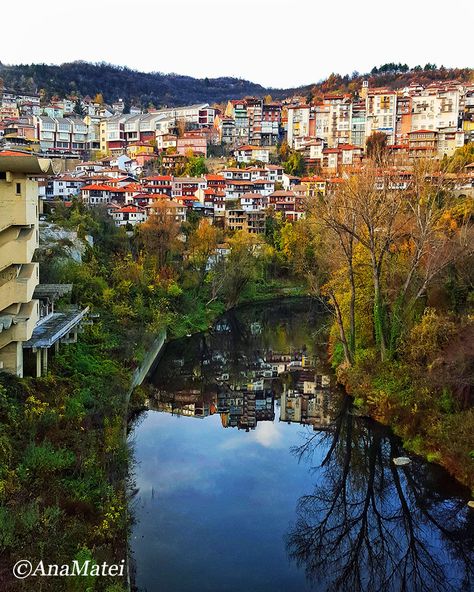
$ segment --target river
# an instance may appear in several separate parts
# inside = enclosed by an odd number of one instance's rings
[[[134,479],[137,492],[130,507],[135,520],[130,539],[133,585],[142,592],[300,592],[310,591],[425,592],[473,590],[474,512],[466,507],[469,494],[439,467],[412,456],[410,465],[396,467],[392,459],[405,454],[398,439],[386,428],[357,414],[350,399],[339,389],[325,360],[327,348],[325,341],[327,319],[316,303],[302,298],[242,307],[223,316],[211,331],[169,343],[149,381],[150,409],[140,417],[130,437],[135,459]]]

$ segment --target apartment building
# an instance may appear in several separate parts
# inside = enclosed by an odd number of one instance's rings
[[[28,154],[12,151],[2,151],[0,155],[0,369],[23,377],[23,352],[22,343],[30,339],[39,317],[39,303],[32,297],[39,281],[38,264],[31,261],[39,241],[38,222],[38,182],[31,176],[51,173],[51,161]]]
[[[265,232],[266,214],[264,211],[248,211],[243,208],[238,208],[234,209],[230,209],[225,211],[225,223],[227,228],[231,231],[243,231],[252,234],[262,234]]]
[[[298,139],[310,136],[310,105],[301,105],[299,106],[293,106],[288,108],[288,125],[287,140],[289,145],[293,147],[295,143]]]
[[[261,146],[271,146],[275,145],[280,141],[281,131],[281,124],[282,108],[281,104],[275,103],[265,103],[262,108],[261,135]]]
[[[207,140],[204,134],[200,133],[187,132],[181,137],[177,139],[177,143],[176,145],[178,154],[187,155],[191,152],[195,155],[200,155],[206,158],[207,156]]]
[[[123,153],[125,151],[126,143],[125,125],[128,119],[134,116],[129,115],[116,115],[114,116],[101,119],[100,124],[100,148],[101,152],[115,154]]]
[[[395,144],[395,136],[397,109],[397,92],[384,89],[369,89],[366,98],[366,119],[365,134],[366,138],[375,132],[382,132],[386,134],[388,138],[388,144]]]
[[[37,137],[43,150],[69,151],[84,152],[90,145],[91,139],[89,135],[89,126],[81,119],[77,117],[55,117],[44,115],[35,118]]]

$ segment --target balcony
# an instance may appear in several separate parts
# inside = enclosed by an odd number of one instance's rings
[[[0,234],[0,271],[14,264],[26,264],[31,263],[33,255],[38,245],[38,235],[36,227],[26,228],[11,227],[11,228]]]
[[[21,342],[28,341],[31,337],[39,317],[37,300],[33,300],[21,305],[19,311],[15,314],[6,314],[0,313],[0,349],[12,342]]]
[[[37,218],[37,200],[35,199],[26,200],[24,197],[18,196],[19,197],[10,199],[0,198],[0,232],[5,229],[13,225],[22,226],[35,225]]]
[[[38,268],[38,263],[31,263],[20,266],[16,265],[12,266],[0,272],[0,311],[10,306],[15,303],[27,303],[32,300],[34,291],[39,281]]]

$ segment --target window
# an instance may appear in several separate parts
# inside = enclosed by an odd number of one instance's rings
[[[21,183],[16,183],[16,193],[17,195],[21,195]]]

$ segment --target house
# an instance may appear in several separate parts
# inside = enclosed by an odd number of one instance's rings
[[[92,184],[83,186],[81,190],[81,195],[83,203],[90,206],[95,206],[109,204],[112,198],[112,192],[113,188],[108,185],[102,184]]]
[[[137,182],[131,182],[122,186],[125,191],[124,196],[126,204],[133,203],[133,198],[138,194],[142,193],[143,189],[141,184]]]
[[[131,160],[136,160],[137,156],[146,155],[154,155],[155,151],[153,145],[147,142],[139,141],[128,144],[126,151]]]
[[[136,206],[128,205],[123,207],[114,209],[111,214],[116,226],[125,226],[130,225],[134,226],[143,222],[146,220],[146,213],[144,209]]]
[[[267,206],[268,199],[260,193],[252,192],[254,193],[246,193],[241,196],[240,199],[241,208],[246,212],[257,211],[261,210]]]
[[[295,185],[298,185],[300,182],[300,178],[296,176],[285,173],[283,173],[282,176],[282,184],[284,189],[288,191],[289,190]]]
[[[383,89],[369,89],[367,93],[365,108],[366,112],[366,118],[365,137],[368,138],[373,132],[382,132],[386,134],[388,138],[388,145],[395,144],[395,139],[397,112],[397,92]]]
[[[174,177],[172,183],[172,197],[177,196],[189,196],[194,197],[196,192],[199,190],[205,190],[207,187],[207,180],[203,177]]]
[[[234,155],[238,163],[249,163],[255,161],[266,163],[270,162],[269,161],[269,152],[270,152],[268,147],[264,147],[248,145],[245,145],[238,148],[234,151]]]
[[[294,191],[277,190],[269,196],[269,207],[282,214],[285,219],[292,220],[296,220],[304,217],[304,199],[303,195],[299,195]]]
[[[306,187],[306,195],[309,197],[316,197],[321,194],[324,195],[326,190],[326,181],[324,178],[317,176],[310,177],[305,177],[301,179],[301,184]]]
[[[264,167],[268,172],[268,180],[272,181],[276,183],[282,183],[284,170],[282,166],[280,165],[274,165],[268,164]]]
[[[158,192],[167,194],[170,198],[172,194],[173,180],[173,175],[159,175],[157,176],[149,176],[144,179],[144,189],[150,192]]]
[[[310,136],[310,105],[298,105],[288,107],[288,120],[287,139],[289,146],[294,147],[295,142],[298,138],[302,138]]]
[[[156,140],[157,150],[162,151],[166,150],[170,148],[176,148],[177,144],[177,136],[172,134],[168,134],[160,133],[157,129],[156,136]]]
[[[281,136],[281,127],[282,105],[278,103],[263,103],[262,107],[261,128],[261,140],[260,145],[265,146],[273,146],[278,144]]]
[[[207,174],[203,177],[205,177],[207,184],[207,188],[211,189],[215,189],[217,191],[224,191],[226,186],[226,179],[223,175],[217,174]]]
[[[184,223],[186,220],[186,213],[187,209],[185,205],[166,199],[161,200],[156,200],[151,204],[146,206],[146,209],[148,216],[157,215],[168,217],[179,223]]]
[[[265,232],[266,214],[262,211],[258,211],[248,212],[241,208],[234,208],[225,211],[225,222],[226,228],[231,231],[242,231],[254,234],[262,234]]]
[[[408,145],[409,157],[413,159],[420,158],[433,157],[437,155],[438,147],[437,148],[438,140],[438,132],[434,130],[419,129],[408,133]]]
[[[191,152],[195,155],[199,155],[207,158],[207,140],[205,135],[201,133],[199,134],[195,134],[191,133],[185,133],[183,136],[178,138],[176,145],[178,154],[187,155]]]
[[[80,191],[83,186],[87,184],[88,181],[84,178],[80,177],[76,177],[66,174],[48,178],[46,188],[45,197],[50,199],[58,197],[63,200],[69,200],[71,197],[80,195]]]

